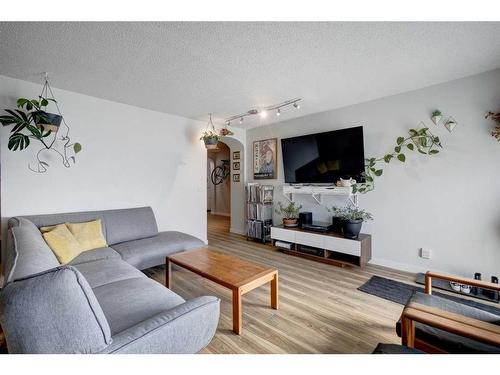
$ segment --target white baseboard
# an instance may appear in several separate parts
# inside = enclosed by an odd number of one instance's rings
[[[246,233],[243,229],[231,227],[230,230],[231,233],[239,234],[241,235],[245,235]]]
[[[409,264],[396,262],[391,260],[375,258],[374,258],[369,261],[369,264],[377,265],[397,270],[413,273],[417,273],[422,272],[424,273],[429,270],[421,266],[418,266]]]
[[[210,211],[210,214],[220,216],[230,217],[230,214],[228,213],[224,213],[220,212]]]

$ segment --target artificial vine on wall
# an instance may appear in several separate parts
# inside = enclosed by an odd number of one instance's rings
[[[365,181],[364,183],[358,183],[353,186],[353,193],[366,193],[373,190],[375,186],[375,179],[383,175],[383,168],[379,165],[383,162],[388,163],[396,159],[403,163],[406,161],[406,152],[411,152],[416,151],[422,154],[429,155],[435,155],[440,151],[436,148],[442,148],[439,137],[433,135],[427,127],[410,129],[406,137],[401,136],[396,139],[396,144],[393,152],[387,154],[380,158],[371,158],[365,159],[365,170],[363,174]]]

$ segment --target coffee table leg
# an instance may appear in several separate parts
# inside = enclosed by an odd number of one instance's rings
[[[168,257],[166,259],[165,273],[166,271],[166,284],[165,282],[166,287],[170,289],[171,283],[171,263]]]
[[[234,333],[240,335],[242,330],[242,310],[241,291],[239,288],[234,290],[233,291],[232,301],[233,305],[233,329]]]
[[[278,299],[278,273],[276,273],[271,281],[271,307],[274,309],[278,309],[278,304],[279,306]]]

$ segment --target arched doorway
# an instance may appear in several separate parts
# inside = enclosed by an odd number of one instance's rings
[[[245,215],[245,159],[243,143],[232,137],[221,137],[217,151],[207,150],[207,212],[210,208],[207,218],[208,228],[216,228],[223,231],[241,234],[245,234],[245,225],[244,221]],[[211,176],[213,169],[218,167],[222,167],[225,159],[228,163],[227,165],[229,173],[226,178],[218,184],[213,183]],[[213,168],[209,167],[213,164]]]

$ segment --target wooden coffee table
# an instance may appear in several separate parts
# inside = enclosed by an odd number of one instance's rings
[[[273,268],[261,265],[205,248],[197,249],[172,255],[166,258],[166,285],[169,289],[171,285],[171,264],[175,264],[191,271],[220,285],[232,290],[233,318],[233,331],[237,334],[241,334],[242,328],[242,295],[268,282],[271,282],[271,296],[270,300],[272,309],[278,309],[278,270]]]

